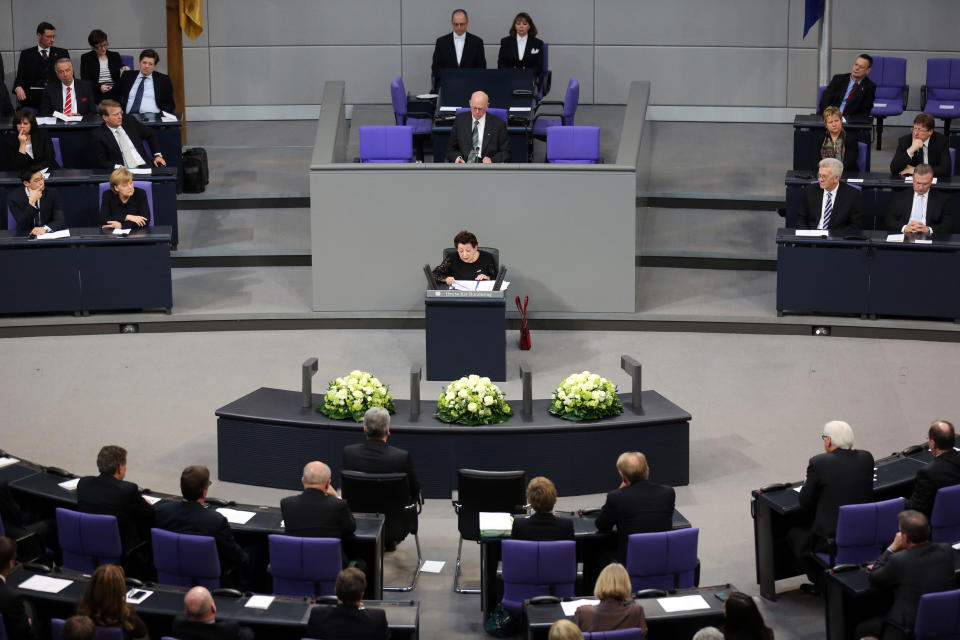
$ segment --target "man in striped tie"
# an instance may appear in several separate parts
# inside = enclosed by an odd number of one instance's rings
[[[38,115],[49,116],[55,112],[59,112],[67,115],[80,115],[84,116],[97,113],[93,90],[90,84],[83,80],[75,79],[71,60],[67,58],[59,58],[55,64],[55,71],[58,81],[54,83],[48,83],[44,90]]]
[[[820,100],[817,113],[821,114],[826,107],[835,106],[839,108],[845,118],[869,118],[873,106],[876,88],[876,84],[867,77],[872,67],[873,58],[869,55],[862,52],[856,59],[852,68],[851,73],[835,75],[823,93]]]
[[[834,158],[827,158],[820,161],[818,168],[818,185],[808,185],[804,191],[804,207],[799,216],[797,227],[801,229],[823,229],[842,233],[850,231],[859,232],[862,227],[862,208],[860,191],[839,180],[843,170],[843,163]]]

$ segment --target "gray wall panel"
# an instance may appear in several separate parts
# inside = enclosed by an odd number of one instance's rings
[[[0,51],[13,51],[14,47],[13,30],[12,22],[7,17],[12,15],[12,0],[0,0],[0,28]]]
[[[899,2],[895,0],[874,1],[866,5],[861,1],[849,0],[835,0],[833,46],[837,48],[874,50],[891,49],[904,47],[916,50],[957,49],[957,28],[960,23],[960,3],[941,0],[915,0],[911,2]],[[843,28],[835,27],[843,24]]]
[[[563,100],[570,77],[576,77],[580,85],[579,103],[594,103],[593,58],[593,47],[587,46],[550,46],[550,66],[552,70],[552,85],[551,92],[547,99],[552,100]]]
[[[452,31],[450,18],[453,10],[457,8],[465,8],[469,13],[469,22],[468,31],[482,38],[486,44],[498,44],[500,38],[506,35],[510,27],[510,22],[519,10],[529,10],[525,4],[522,9],[518,5],[496,3],[472,6],[460,0],[402,0],[402,7],[403,44],[426,44],[435,42],[436,38]],[[538,14],[530,12],[536,22]],[[566,2],[574,2],[577,0],[562,0]],[[556,3],[546,2],[551,6]]]
[[[184,48],[185,98],[187,104],[192,106],[211,105],[210,86],[209,50],[205,48]]]
[[[112,0],[108,3],[97,3],[88,1],[68,2],[61,0],[13,0],[13,17],[14,39],[20,49],[36,43],[36,26],[43,19],[57,26],[56,46],[68,48],[79,59],[79,55],[90,49],[86,38],[92,28],[100,28],[108,34],[112,48],[155,48],[166,45],[164,2],[146,2],[142,0]]]
[[[789,31],[789,46],[796,48],[805,48],[816,49],[819,32],[819,24],[811,28],[809,33],[806,38],[803,38],[803,30],[805,11],[805,0],[790,0],[789,19],[790,26]]]
[[[429,91],[431,82],[430,73],[432,59],[433,45],[403,45],[402,50],[402,75],[407,91],[419,93]],[[385,99],[389,99],[388,93]]]
[[[792,107],[815,109],[817,85],[817,51],[808,49],[794,49],[789,52],[788,69],[788,82],[787,106]]]

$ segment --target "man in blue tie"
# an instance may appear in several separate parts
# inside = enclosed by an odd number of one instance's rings
[[[139,62],[139,71],[127,71],[122,74],[118,83],[118,90],[125,113],[136,114],[158,113],[162,110],[169,113],[175,113],[176,106],[174,101],[172,84],[168,76],[156,70],[156,66],[159,62],[159,55],[154,49],[145,49],[140,53]]]
[[[850,73],[835,75],[823,93],[820,100],[817,113],[821,114],[827,106],[837,106],[845,118],[868,118],[873,106],[876,88],[876,84],[867,77],[872,67],[872,57],[864,53],[857,57]]]

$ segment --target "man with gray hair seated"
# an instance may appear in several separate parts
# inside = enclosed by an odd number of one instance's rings
[[[818,163],[818,185],[807,185],[804,190],[803,206],[797,221],[797,228],[811,230],[861,231],[862,227],[862,204],[860,191],[839,180],[843,170],[843,163],[835,158],[825,158]]]
[[[189,590],[184,598],[185,612],[174,619],[171,633],[180,640],[253,640],[254,635],[251,629],[244,627],[233,621],[219,621],[215,618],[216,606],[213,598],[207,588],[199,585]]]
[[[821,436],[825,453],[812,457],[809,461],[803,486],[799,494],[800,506],[814,514],[812,526],[808,529],[802,528],[791,529],[787,535],[790,546],[796,556],[805,567],[812,584],[801,585],[801,589],[810,593],[818,593],[822,570],[812,557],[812,553],[830,551],[828,540],[835,538],[839,509],[843,505],[873,502],[873,488],[874,458],[868,451],[854,449],[854,434],[850,425],[842,421],[830,421],[824,425]]]
[[[717,628],[712,626],[708,626],[697,631],[692,638],[692,640],[724,640],[724,633]]]

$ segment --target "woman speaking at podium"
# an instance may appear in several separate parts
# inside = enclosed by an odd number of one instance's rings
[[[456,280],[492,280],[496,275],[496,269],[493,257],[488,252],[477,250],[478,242],[476,236],[468,231],[461,231],[454,237],[454,245],[457,252],[445,256],[444,260],[433,270],[433,274],[438,284],[443,283],[450,285]]]

